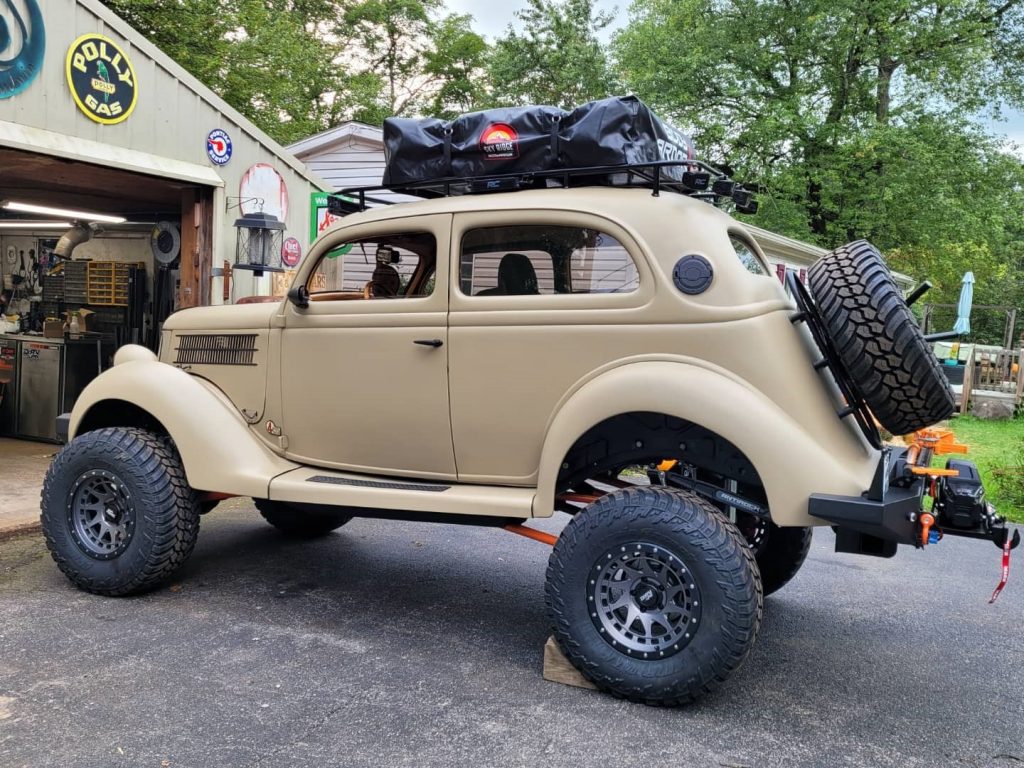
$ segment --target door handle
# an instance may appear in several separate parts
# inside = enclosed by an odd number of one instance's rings
[[[436,348],[443,346],[443,340],[434,338],[436,339],[420,339],[414,340],[414,344]]]

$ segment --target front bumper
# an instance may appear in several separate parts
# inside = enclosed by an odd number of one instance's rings
[[[60,414],[56,419],[56,432],[57,438],[60,443],[66,444],[68,441],[71,414],[69,412]]]

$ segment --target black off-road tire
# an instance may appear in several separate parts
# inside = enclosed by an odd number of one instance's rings
[[[172,445],[158,435],[137,428],[107,428],[79,435],[59,452],[47,472],[42,490],[41,521],[47,547],[62,572],[81,590],[108,596],[122,596],[143,593],[168,580],[184,563],[193,550],[199,530],[199,505],[197,495],[187,482],[181,459]],[[90,537],[81,531],[92,530],[83,522],[81,496],[88,496],[88,484],[105,483],[107,487],[117,489],[116,500],[109,502],[109,509],[116,509],[119,526],[125,532],[116,548],[113,534],[106,543],[101,536]],[[107,501],[96,501],[100,507],[107,506]]]
[[[955,400],[949,384],[878,250],[861,239],[837,249],[819,259],[808,271],[809,287],[836,351],[871,411],[884,428],[895,434],[907,434],[947,418],[954,412]]]
[[[692,702],[718,687],[744,661],[756,638],[763,611],[761,579],[752,552],[737,529],[711,505],[690,492],[655,487],[636,487],[607,494],[576,514],[563,531],[553,549],[547,570],[546,603],[557,643],[570,662],[597,687],[616,696],[653,705],[675,706]],[[684,583],[653,598],[653,608],[646,608],[641,600],[650,599],[646,573],[660,573],[662,582],[672,583],[680,572]],[[630,648],[611,640],[617,636],[636,646],[639,641],[622,633],[621,626],[644,636],[647,625],[660,627],[661,636],[647,629],[643,647]],[[663,616],[675,616],[672,622],[657,623],[659,607]],[[625,597],[632,605],[613,610]],[[648,613],[629,622],[634,610]],[[668,632],[669,624],[680,621],[682,625]]]
[[[751,515],[741,514],[737,521],[737,526],[752,549],[760,571],[764,596],[769,595],[779,590],[795,576],[805,561],[812,541],[813,527],[780,527],[770,521],[759,519]]]
[[[300,505],[264,499],[254,499],[255,505],[264,519],[286,536],[291,538],[308,539],[325,536],[350,521],[353,517],[328,510],[319,510],[311,505]]]

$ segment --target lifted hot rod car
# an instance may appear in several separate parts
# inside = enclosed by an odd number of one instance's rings
[[[189,557],[204,513],[228,496],[250,496],[269,523],[294,537],[324,535],[359,516],[512,527],[562,511],[572,516],[554,545],[547,572],[546,601],[557,644],[576,667],[603,690],[647,703],[684,704],[713,689],[741,664],[758,634],[764,595],[782,588],[804,562],[814,526],[833,526],[839,551],[891,556],[899,544],[921,548],[941,534],[985,537],[1008,549],[1017,541],[989,505],[971,464],[951,461],[947,472],[928,465],[949,440],[925,435],[909,449],[884,447],[876,424],[896,434],[912,433],[952,414],[954,398],[878,251],[862,240],[833,251],[810,268],[806,287],[792,273],[783,287],[745,226],[709,201],[752,209],[749,193],[677,148],[684,159],[657,154],[571,168],[561,161],[564,134],[580,124],[569,113],[534,130],[511,111],[431,133],[422,156],[439,158],[444,171],[389,184],[421,201],[373,207],[377,189],[352,190],[332,200],[343,220],[316,242],[299,268],[288,297],[278,302],[192,309],[175,314],[164,324],[159,354],[133,345],[118,350],[114,366],[90,384],[61,425],[68,439],[44,480],[42,517],[47,543],[60,569],[80,588],[103,595],[137,594],[166,580]],[[444,176],[471,150],[484,157],[479,173]],[[536,133],[551,153],[539,168],[517,166],[535,150]],[[635,101],[619,100],[628,117],[640,115]],[[389,135],[403,140],[411,134],[399,124]],[[407,156],[394,144],[390,159]]]

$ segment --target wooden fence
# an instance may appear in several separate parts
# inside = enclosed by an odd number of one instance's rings
[[[1019,407],[1024,396],[1024,350],[1003,349],[996,351],[977,351],[969,357],[964,371],[963,392],[961,399],[960,412],[967,413],[971,396],[976,393],[997,393],[1013,398],[1015,405]]]

